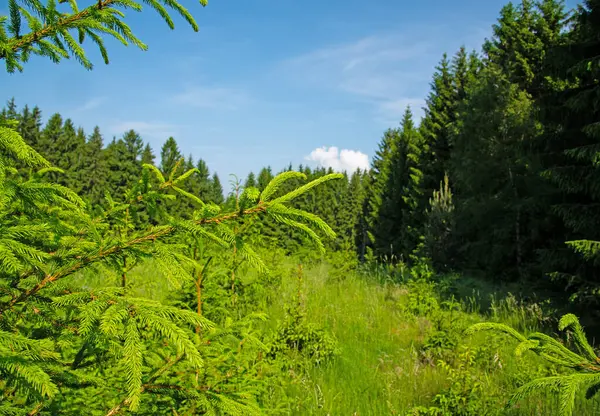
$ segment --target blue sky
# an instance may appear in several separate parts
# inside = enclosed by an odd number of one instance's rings
[[[197,1],[184,2],[199,23],[200,31],[196,33],[180,18],[175,19],[176,27],[173,32],[148,8],[141,14],[129,12],[127,18],[133,30],[150,48],[146,52],[107,41],[111,63],[104,66],[92,44],[86,49],[96,67],[90,72],[74,62],[65,61],[58,66],[41,58],[33,58],[23,72],[3,76],[0,85],[5,100],[14,95],[18,105],[39,105],[46,117],[57,111],[89,131],[96,125],[100,127],[106,142],[132,128],[151,144],[157,155],[163,142],[170,136],[175,137],[183,153],[206,160],[211,171],[217,171],[224,184],[232,173],[242,177],[269,164],[276,172],[291,162],[295,167],[300,163],[315,166],[318,162],[338,168],[353,168],[370,160],[385,129],[397,126],[406,105],[410,105],[418,119],[435,66],[445,51],[452,55],[461,45],[479,50],[482,42],[490,33],[504,0],[423,0],[417,1],[381,0],[322,0],[318,1],[278,0],[213,0],[203,9]]]

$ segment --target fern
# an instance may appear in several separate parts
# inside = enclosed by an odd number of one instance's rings
[[[476,324],[467,329],[466,334],[472,334],[479,331],[497,331],[507,334],[519,341],[515,351],[517,356],[521,356],[525,351],[531,351],[551,363],[571,371],[561,375],[536,379],[520,387],[509,400],[508,405],[512,406],[526,396],[545,390],[559,391],[559,416],[569,416],[573,415],[577,393],[582,389],[586,389],[586,398],[591,399],[600,390],[600,360],[587,340],[584,332],[577,317],[572,314],[565,314],[559,322],[559,331],[569,330],[575,345],[576,351],[572,351],[559,341],[543,333],[533,333],[526,337],[515,330],[503,324],[493,323],[482,323]]]

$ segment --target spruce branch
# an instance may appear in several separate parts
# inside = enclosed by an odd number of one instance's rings
[[[148,386],[152,386],[154,382],[176,364],[183,358],[183,354],[177,356],[174,360],[169,360],[149,378],[148,382],[142,385],[139,389],[138,395],[143,394],[146,390]],[[120,412],[122,408],[131,404],[132,400],[130,397],[126,397],[120,402],[108,411],[105,416],[112,416],[116,415]]]
[[[133,238],[127,241],[114,244],[107,247],[96,249],[77,256],[75,260],[44,276],[38,283],[13,298],[4,308],[0,308],[0,315],[7,309],[30,298],[48,285],[74,273],[92,264],[154,242],[172,235],[182,228],[194,228],[205,237],[211,235],[194,227],[205,227],[211,225],[220,225],[243,217],[265,213],[269,213],[279,222],[283,223],[304,233],[314,241],[320,249],[324,249],[323,244],[315,232],[308,226],[297,220],[303,219],[325,233],[327,237],[335,236],[331,228],[316,216],[299,210],[285,207],[284,203],[306,192],[316,186],[330,180],[342,178],[341,174],[330,174],[315,180],[269,202],[260,202],[256,205],[245,210],[201,218],[181,227],[174,225],[156,227],[149,232]],[[247,260],[262,269],[262,265],[248,248],[243,251]],[[215,229],[221,232],[221,239],[227,234],[222,234],[227,228],[223,227]]]
[[[576,347],[580,353],[570,350],[561,342],[545,334],[537,332],[526,337],[507,325],[495,323],[481,323],[473,325],[466,330],[466,334],[472,334],[479,331],[490,330],[501,332],[509,335],[519,341],[515,351],[516,355],[520,356],[526,351],[531,351],[547,361],[574,372],[536,379],[520,387],[512,396],[506,406],[512,406],[527,395],[544,390],[559,390],[559,416],[572,416],[575,408],[575,401],[578,391],[583,388],[587,389],[586,398],[591,399],[600,389],[600,360],[588,341],[578,318],[572,314],[565,314],[559,322],[559,331],[570,330]]]
[[[46,56],[57,63],[63,58],[75,57],[87,70],[93,69],[93,65],[87,58],[81,45],[87,34],[98,47],[105,63],[109,63],[107,52],[99,33],[109,35],[127,46],[132,43],[142,50],[147,50],[147,46],[133,34],[128,25],[122,20],[125,16],[121,9],[139,11],[143,9],[141,4],[132,0],[100,0],[89,6],[80,10],[75,0],[70,0],[71,13],[62,13],[57,10],[55,2],[50,1],[45,5],[38,1],[25,1],[26,6],[34,13],[18,5],[18,0],[9,0],[9,17],[3,16],[0,20],[0,59],[5,59],[7,72],[23,71],[21,63],[27,61],[29,54],[33,53],[42,56]],[[191,14],[177,0],[142,0],[145,4],[155,10],[172,30],[175,26],[167,10],[172,9],[186,20],[195,32],[200,29]],[[28,24],[30,32],[22,35],[22,21],[23,17]],[[69,32],[74,30],[78,35],[77,41]],[[202,6],[207,6],[207,0],[199,0]],[[8,20],[8,36],[4,28]]]

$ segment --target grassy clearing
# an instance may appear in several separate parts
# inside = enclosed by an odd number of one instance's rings
[[[347,274],[344,278],[332,278],[330,266],[320,265],[304,272],[303,284],[309,319],[330,331],[338,341],[341,354],[332,363],[312,369],[306,378],[290,387],[297,398],[296,414],[333,415],[364,415],[413,414],[468,415],[503,414],[556,414],[556,398],[552,396],[534,397],[509,410],[502,409],[515,387],[535,377],[552,374],[552,370],[531,354],[520,360],[514,356],[515,343],[501,335],[484,334],[466,339],[461,332],[472,323],[488,320],[506,323],[522,331],[538,331],[551,321],[539,304],[524,305],[511,296],[500,300],[491,298],[490,307],[485,315],[474,312],[482,309],[472,296],[458,302],[444,301],[434,286],[424,282],[397,284],[385,279],[385,274],[375,272]],[[284,282],[279,299],[268,311],[273,320],[283,319],[285,299],[294,299],[298,283],[291,278]],[[576,415],[598,414],[595,404],[581,400]],[[428,413],[418,413],[419,406],[429,408]],[[435,401],[439,410],[430,409]]]
[[[473,323],[487,320],[506,323],[521,331],[541,331],[555,323],[539,304],[522,304],[513,295],[500,299],[491,297],[486,313],[473,295],[457,300],[440,295],[443,287],[404,271],[392,281],[386,271],[342,272],[323,262],[304,269],[300,287],[296,264],[289,259],[278,266],[282,280],[261,298],[269,318],[263,325],[267,339],[286,318],[286,306],[298,301],[299,292],[309,321],[321,327],[334,336],[338,344],[338,355],[334,360],[317,366],[313,364],[301,367],[306,370],[290,370],[286,390],[293,403],[287,407],[292,414],[303,415],[522,415],[557,414],[556,397],[550,394],[531,398],[510,409],[504,409],[504,405],[516,387],[536,377],[552,375],[554,371],[531,353],[520,359],[514,356],[515,343],[506,337],[488,333],[470,337],[463,336],[464,329]],[[166,300],[174,290],[155,271],[151,264],[145,264],[130,272],[129,279],[136,282],[137,290],[158,300]],[[94,287],[118,283],[119,276],[106,274],[79,276],[87,286]],[[581,399],[575,414],[582,415],[600,414],[598,403]],[[239,273],[239,279],[257,284],[255,275]]]

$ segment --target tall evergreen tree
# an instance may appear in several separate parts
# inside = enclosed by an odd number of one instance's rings
[[[197,163],[196,167],[198,171],[198,179],[200,184],[199,191],[199,195],[200,199],[204,201],[208,201],[211,191],[211,185],[210,172],[208,167],[206,163],[203,159],[199,159]]]
[[[72,120],[70,119],[66,119],[63,125],[62,133],[58,137],[54,145],[54,151],[56,154],[56,166],[64,170],[65,171],[64,180],[60,178],[60,182],[68,186],[74,186],[72,178],[72,168],[77,158],[81,137],[78,137],[76,129]]]
[[[31,146],[37,149],[42,127],[41,112],[37,106],[30,111],[28,106],[26,104],[23,109],[18,127],[18,131],[26,142]]]
[[[451,147],[451,125],[456,121],[456,109],[458,98],[455,86],[457,82],[451,68],[451,63],[445,53],[442,59],[436,68],[431,85],[431,91],[426,101],[425,113],[420,125],[420,132],[423,138],[423,150],[421,158],[421,169],[423,173],[421,209],[425,209],[429,200],[433,193],[438,187],[444,176],[448,172]],[[459,51],[459,55],[455,59],[455,69],[462,71],[465,64],[461,62],[464,58]],[[460,73],[458,82],[461,86],[467,77],[464,73]]]
[[[119,148],[123,153],[119,156],[122,164],[121,169],[121,174],[124,178],[124,182],[130,186],[137,181],[142,171],[142,165],[141,160],[143,148],[143,142],[138,133],[133,130],[128,130],[118,142],[120,143]]]
[[[561,221],[552,223],[552,232],[545,236],[554,243],[542,252],[547,271],[567,287],[568,292],[581,301],[598,303],[600,252],[600,235],[598,231],[600,224],[600,171],[597,157],[600,147],[600,136],[597,125],[600,109],[597,98],[600,93],[600,72],[598,68],[600,21],[600,1],[588,0],[579,9],[575,17],[573,30],[568,35],[568,43],[563,47],[558,47],[547,57],[546,76],[554,80],[553,89],[541,98],[540,107],[545,129],[542,161],[544,169],[543,176],[553,184],[555,192],[550,195],[549,202]]]
[[[179,149],[178,145],[176,141],[173,137],[169,137],[163,145],[161,149],[161,163],[160,167],[162,171],[166,176],[170,175],[171,171],[182,158],[183,157]],[[181,170],[184,168],[182,166]]]
[[[250,172],[247,177],[244,183],[244,187],[246,188],[251,187],[257,187],[258,184],[255,176],[253,172]]]
[[[499,67],[502,72],[508,76],[508,80],[527,92],[535,98],[541,93],[544,82],[543,60],[549,49],[560,44],[567,14],[562,0],[545,0],[535,3],[531,0],[522,0],[518,7],[511,3],[502,8],[498,21],[493,27],[493,37],[485,42],[483,48],[488,60]]]
[[[361,232],[358,238],[360,242],[358,245],[359,257],[363,260],[368,253],[368,249],[373,249],[373,244],[376,237],[373,234],[379,216],[379,212],[383,201],[382,195],[389,178],[391,170],[391,155],[393,151],[394,142],[397,138],[399,134],[398,129],[388,129],[384,134],[373,159],[367,182],[365,197],[363,204],[360,223],[360,227]]]
[[[260,171],[257,179],[257,183],[259,191],[260,191],[264,190],[266,186],[273,178],[274,177],[272,173],[271,167],[270,166],[264,168]]]
[[[391,149],[389,157],[389,174],[380,194],[381,204],[372,230],[376,252],[381,255],[389,254],[407,261],[418,245],[420,233],[423,226],[423,214],[420,210],[422,172],[419,167],[421,151],[421,138],[413,122],[411,109],[407,108],[403,117],[401,128],[395,136],[391,144]]]
[[[351,249],[356,250],[357,236],[357,224],[361,211],[364,194],[364,172],[359,168],[351,174],[345,194],[337,196],[341,199],[340,208],[338,212],[338,221],[337,230],[339,242],[338,245],[343,249]]]
[[[130,188],[137,179],[133,174],[139,171],[139,166],[129,157],[126,145],[122,138],[118,140],[113,137],[113,140],[109,143],[104,152],[108,174],[107,179],[108,183],[107,190],[114,199],[121,202],[125,196],[126,190]]]
[[[219,178],[218,174],[215,172],[212,176],[210,183],[210,188],[209,201],[214,203],[218,205],[222,204],[224,201],[224,191]]]
[[[49,119],[43,129],[38,145],[38,151],[52,164],[56,166],[59,159],[57,144],[58,143],[63,132],[63,120],[61,115],[55,112]]]
[[[12,98],[8,100],[6,108],[3,111],[2,115],[2,119],[7,120],[19,120],[19,116],[17,107],[16,102],[14,97],[10,97]]]
[[[446,176],[440,185],[440,189],[436,191],[430,200],[430,204],[426,213],[426,216],[423,239],[423,244],[417,253],[430,260],[431,264],[435,270],[441,273],[447,272],[458,265],[456,257],[457,242],[453,235],[455,229],[456,219],[454,212],[455,207],[453,200],[453,195],[449,185],[448,177]]]
[[[143,141],[137,132],[133,130],[128,130],[124,135],[122,140],[124,141],[125,147],[127,154],[127,158],[132,161],[139,162],[143,153],[144,146],[143,145]]]
[[[534,163],[525,151],[539,133],[538,124],[533,116],[534,109],[530,96],[516,84],[509,81],[507,76],[497,67],[490,65],[478,76],[479,80],[470,88],[468,99],[463,103],[457,132],[453,137],[454,143],[450,184],[455,183],[457,197],[455,202],[457,209],[456,238],[463,242],[461,249],[467,264],[463,266],[486,271],[489,275],[509,277],[523,276],[526,260],[531,258],[534,242],[529,238],[536,226],[535,218],[539,216],[539,202],[533,197],[539,185]]]
[[[75,139],[74,150],[70,157],[71,163],[69,167],[69,187],[80,195],[83,195],[82,184],[84,180],[83,176],[86,169],[90,164],[87,146],[86,147],[87,140],[85,132],[80,126],[77,130]]]
[[[144,164],[150,164],[154,165],[156,157],[149,143],[147,143],[144,148],[142,152],[141,159],[141,163]]]
[[[82,169],[81,176],[81,190],[82,194],[89,202],[93,211],[97,210],[104,198],[104,193],[107,185],[106,181],[108,175],[108,171],[106,163],[106,157],[103,150],[103,139],[99,127],[96,126],[87,141],[84,147],[85,151],[84,155],[85,165]]]

